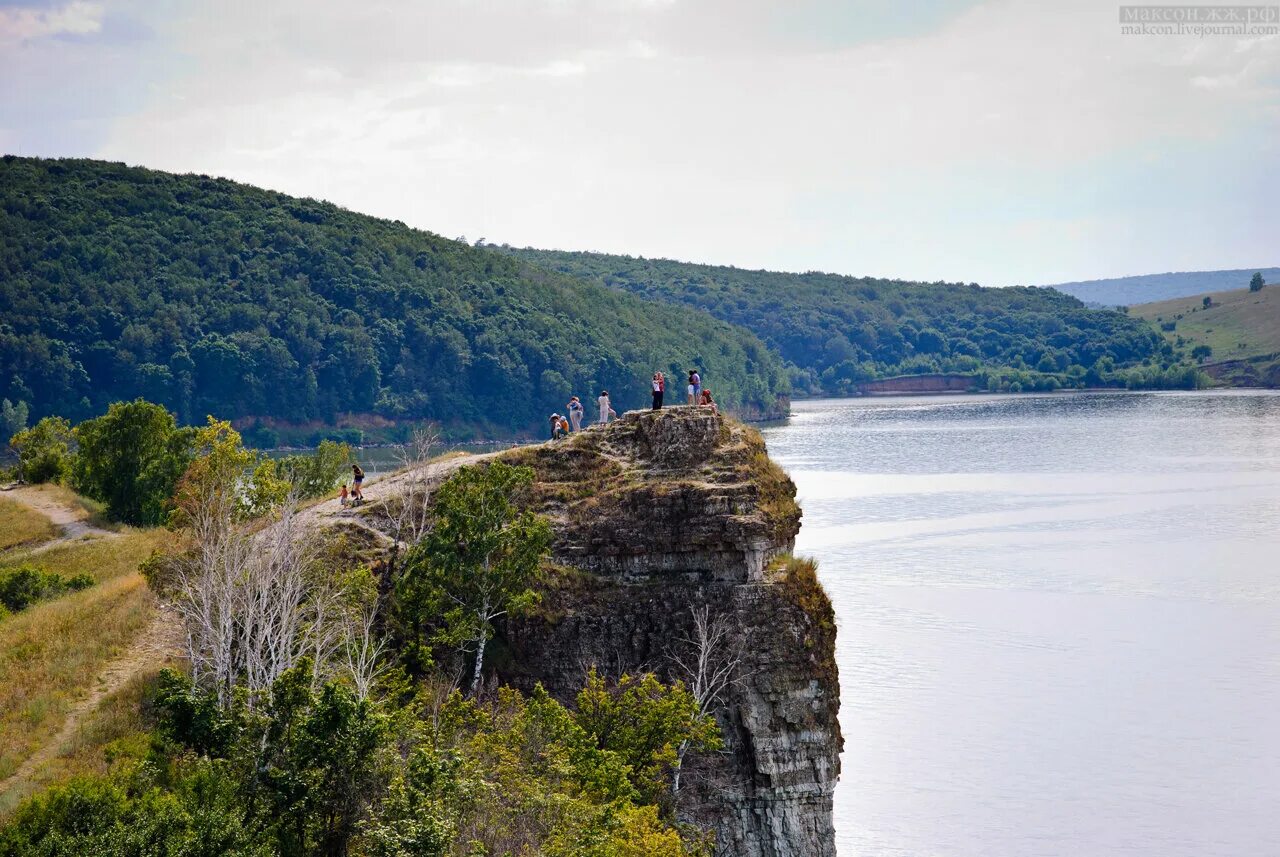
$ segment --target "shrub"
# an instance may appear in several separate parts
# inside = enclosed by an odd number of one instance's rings
[[[62,482],[70,475],[74,459],[72,448],[74,437],[70,423],[62,417],[45,417],[32,428],[15,433],[9,443],[19,457],[19,472],[23,479],[31,483]]]
[[[9,612],[18,612],[37,602],[58,597],[68,592],[84,589],[94,584],[94,577],[84,572],[67,577],[54,572],[48,572],[32,566],[21,566],[16,568],[0,570],[0,602]]]

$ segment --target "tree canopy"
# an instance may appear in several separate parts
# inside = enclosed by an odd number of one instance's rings
[[[1173,351],[1151,325],[1117,311],[1086,308],[1079,300],[1046,287],[983,288],[975,284],[914,282],[811,272],[796,274],[592,253],[499,248],[521,259],[643,297],[694,307],[753,331],[794,367],[792,384],[813,393],[846,394],[862,381],[903,374],[1008,369],[1052,373],[1064,380],[1072,366],[1090,369],[1106,358],[1119,370],[1149,362],[1167,366]]]
[[[4,156],[0,165],[0,397],[29,404],[33,420],[54,413],[76,421],[101,414],[111,402],[143,397],[166,406],[185,424],[200,423],[209,412],[229,420],[257,416],[283,421],[332,423],[339,414],[431,420],[496,433],[539,430],[548,413],[563,408],[571,395],[593,396],[606,387],[621,408],[641,406],[652,371],[698,367],[715,387],[718,399],[733,408],[770,409],[787,387],[780,363],[754,335],[704,314],[646,301],[534,266],[508,256],[310,199],[296,198],[206,176],[178,175],[92,160],[47,160]]]

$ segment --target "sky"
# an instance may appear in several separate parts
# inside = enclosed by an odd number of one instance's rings
[[[209,0],[0,0],[0,151],[23,155],[100,158],[167,170],[218,175],[388,218],[451,237],[547,248],[589,250],[763,268],[1004,285],[1045,283],[1167,271],[1280,265],[1280,35],[1123,35],[1114,0],[870,2],[859,0],[360,0]]]

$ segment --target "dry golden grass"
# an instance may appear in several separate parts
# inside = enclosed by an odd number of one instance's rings
[[[58,528],[45,516],[11,499],[0,497],[0,551],[20,545],[31,545],[51,539],[58,535]]]
[[[119,537],[87,539],[60,545],[26,558],[20,556],[0,559],[0,568],[22,565],[30,565],[69,576],[86,571],[99,583],[134,573],[153,550],[163,548],[174,536],[162,529],[144,530],[122,528]]]
[[[80,775],[93,774],[106,774],[121,764],[145,758],[150,746],[152,725],[147,716],[148,701],[154,696],[156,683],[161,666],[137,674],[118,690],[105,697],[84,719],[65,747],[28,776],[10,781],[0,793],[0,819],[12,811],[22,800],[38,791]]]
[[[168,535],[162,531],[128,531],[119,537],[77,543],[53,549],[30,559],[34,564],[66,574],[88,571],[99,584],[71,595],[37,605],[0,621],[0,782],[11,776],[29,755],[57,734],[75,701],[86,696],[106,665],[121,654],[152,620],[156,602],[136,568]]]
[[[74,511],[74,518],[102,529],[119,530],[124,526],[106,518],[102,504],[82,496],[65,486],[52,483],[44,483],[24,490],[33,491],[52,503]]]

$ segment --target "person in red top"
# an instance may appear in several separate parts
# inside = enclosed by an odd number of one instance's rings
[[[665,379],[662,372],[654,372],[652,383],[653,400],[652,411],[660,410],[662,407],[665,388]]]
[[[718,407],[714,401],[710,389],[704,388],[701,393],[699,405],[705,407],[710,407],[714,413],[718,413]]]

